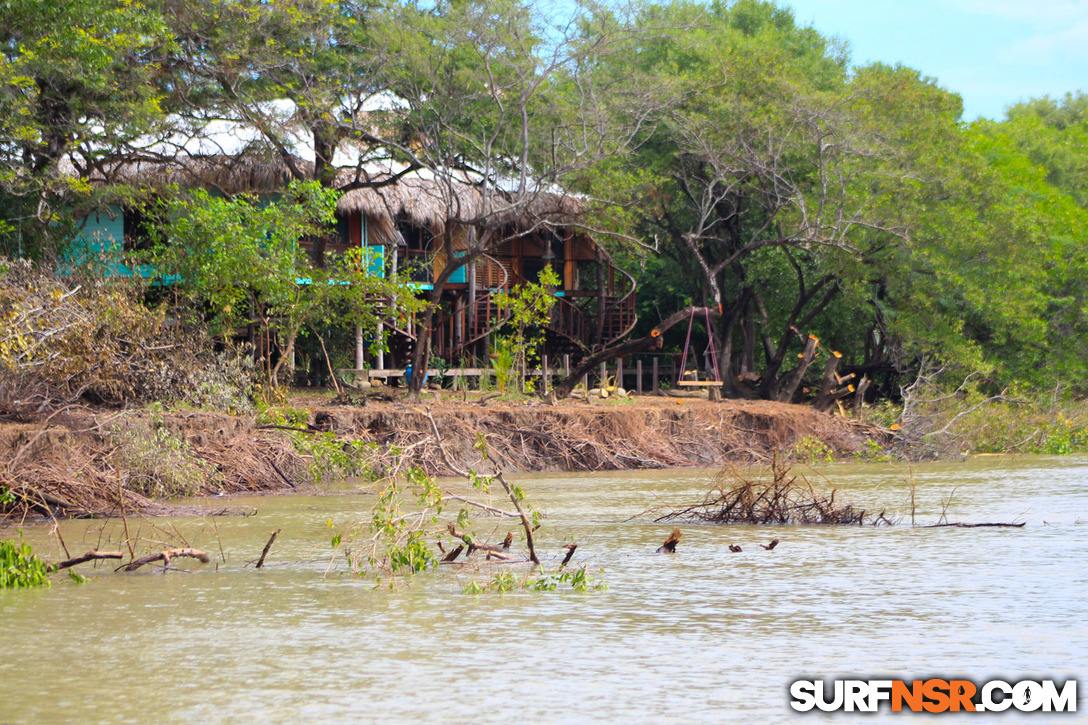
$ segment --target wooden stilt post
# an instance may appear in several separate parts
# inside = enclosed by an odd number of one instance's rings
[[[624,387],[624,372],[623,357],[617,359],[616,384],[617,388]]]
[[[659,383],[659,361],[657,356],[652,357],[652,383],[651,392],[656,395],[660,392]]]
[[[641,359],[636,360],[636,392],[641,395],[643,392],[643,363]]]
[[[363,338],[362,325],[357,325],[355,329],[355,370],[362,370],[365,364]]]
[[[542,384],[541,386],[542,394],[548,394],[548,357],[546,353],[542,354],[541,367],[542,367],[541,372]]]
[[[605,382],[607,373],[606,368],[606,363],[601,363],[600,368],[600,375],[598,383],[598,387],[603,387]]]
[[[564,354],[562,359],[563,363],[564,378],[570,377],[570,358],[569,354]]]
[[[384,355],[384,348],[380,345],[377,349],[376,366],[378,370],[385,370]],[[378,322],[378,338],[380,341],[383,331],[383,323],[380,319]]]

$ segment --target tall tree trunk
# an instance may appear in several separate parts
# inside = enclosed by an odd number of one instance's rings
[[[422,321],[416,331],[416,341],[411,358],[412,376],[408,390],[408,398],[413,401],[418,400],[428,368],[430,344],[436,314],[445,284],[436,282],[430,296],[429,304],[422,314]]]
[[[605,271],[603,252],[599,247],[596,251],[597,261],[597,266],[598,306],[596,324],[596,346],[604,347],[603,337],[607,303]]]
[[[805,343],[805,347],[801,355],[798,365],[780,379],[776,379],[773,399],[783,402],[792,402],[807,370],[814,358],[818,341],[815,336],[809,335]]]

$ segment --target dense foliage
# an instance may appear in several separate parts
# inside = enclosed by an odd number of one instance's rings
[[[632,153],[597,178],[596,195],[629,202],[612,221],[661,248],[658,255],[634,255],[630,262],[641,282],[641,317],[646,330],[681,306],[693,304],[721,311],[713,330],[727,388],[735,395],[790,400],[795,394],[787,382],[809,334],[821,340],[817,358],[833,350],[845,354],[837,372],[874,379],[880,392],[893,397],[920,372],[942,367],[949,379],[982,371],[981,386],[1001,390],[1017,380],[1038,387],[1083,379],[1086,363],[1084,274],[1086,209],[1082,189],[1086,113],[1083,95],[1037,101],[1011,108],[1007,122],[962,122],[960,98],[912,69],[878,64],[851,69],[844,48],[795,22],[790,10],[759,1],[703,4],[679,1],[644,7],[638,20],[643,31],[623,63],[632,72],[670,82],[677,96]],[[685,29],[677,33],[651,33],[661,27]]]
[[[368,287],[342,285],[359,263],[309,266],[288,247],[326,221],[330,195],[377,182],[369,173],[378,162],[395,175],[421,169],[442,180],[473,178],[484,189],[503,189],[504,209],[487,196],[471,220],[478,230],[468,250],[435,281],[434,303],[453,269],[506,240],[505,212],[532,204],[539,191],[563,186],[578,191],[593,210],[593,225],[639,277],[643,331],[687,305],[709,306],[728,394],[786,400],[805,396],[792,374],[799,363],[819,370],[831,349],[844,354],[838,372],[872,380],[876,394],[893,398],[920,373],[941,369],[959,380],[976,371],[979,389],[1078,387],[1088,371],[1088,97],[1043,98],[1012,106],[1004,121],[963,121],[959,96],[908,67],[852,66],[847,47],[797,23],[789,8],[762,0],[638,3],[627,16],[607,7],[573,7],[562,19],[525,0],[369,3],[364,0],[19,0],[0,4],[0,243],[9,255],[37,257],[59,253],[80,210],[139,193],[122,183],[86,184],[88,175],[110,182],[118,160],[145,163],[188,149],[188,140],[225,121],[254,129],[249,151],[284,163],[299,183],[283,204],[197,193],[164,205],[172,242],[156,261],[176,275],[178,293],[226,327],[238,323],[239,304],[275,331],[286,359],[302,331],[325,329],[333,315],[351,324],[366,320]],[[809,335],[821,340],[815,360],[798,360]],[[297,164],[299,146],[311,148],[314,164]]]
[[[0,589],[24,587],[47,586],[51,584],[49,577],[50,570],[47,564],[37,557],[33,552],[29,544],[20,538],[15,540],[0,540]]]

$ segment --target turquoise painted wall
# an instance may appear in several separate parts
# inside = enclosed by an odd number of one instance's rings
[[[449,283],[454,284],[466,284],[466,266],[464,265],[456,269],[451,275],[449,279]],[[455,257],[463,257],[465,252],[455,252],[453,253]]]
[[[94,265],[102,276],[123,277],[132,277],[135,273],[147,279],[155,275],[152,267],[145,265],[133,268],[120,261],[123,253],[124,225],[123,212],[120,207],[112,206],[108,209],[87,215],[82,229],[76,237],[67,256],[69,265]]]
[[[363,262],[366,266],[368,276],[383,278],[385,277],[385,262],[384,257],[385,249],[385,245],[365,245],[365,240],[362,250]]]

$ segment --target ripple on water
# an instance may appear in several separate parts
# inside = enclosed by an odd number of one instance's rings
[[[442,570],[401,591],[376,590],[336,569],[326,578],[331,531],[365,516],[366,496],[262,498],[258,518],[217,522],[227,560],[216,570],[185,563],[191,575],[96,576],[84,587],[59,583],[50,590],[0,592],[1,721],[59,720],[257,722],[404,720],[423,722],[496,721],[512,711],[528,722],[788,720],[786,684],[804,674],[1014,676],[1078,673],[1088,649],[1087,528],[1073,522],[1088,519],[1088,463],[1080,459],[993,459],[915,468],[918,521],[934,522],[946,505],[949,517],[966,520],[1028,520],[1026,529],[784,528],[681,526],[685,534],[676,556],[653,554],[672,525],[628,517],[655,505],[699,500],[708,484],[708,473],[691,471],[572,477],[534,476],[522,482],[530,497],[550,514],[540,551],[552,557],[570,535],[580,544],[577,556],[610,585],[607,592],[467,596],[459,590],[473,575]],[[874,510],[907,512],[906,472],[893,466],[833,466],[826,471],[844,495]],[[274,528],[282,528],[270,569],[244,569]],[[98,529],[66,523],[68,546],[97,545]],[[48,551],[46,530],[29,529],[26,536]],[[783,542],[771,553],[757,547],[772,537]],[[206,522],[192,525],[208,537]],[[214,537],[201,544],[216,550]]]

